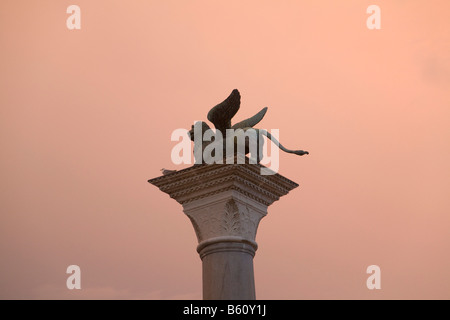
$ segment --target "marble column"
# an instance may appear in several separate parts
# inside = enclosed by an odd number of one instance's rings
[[[183,210],[192,223],[198,240],[197,250],[202,261],[203,275],[203,299],[226,300],[248,300],[255,299],[255,290],[253,260],[257,246],[255,239],[259,222],[267,213],[268,206],[299,185],[279,174],[269,175],[261,175],[262,164],[245,164],[204,164],[195,166],[149,180],[150,183],[169,195],[183,206]]]

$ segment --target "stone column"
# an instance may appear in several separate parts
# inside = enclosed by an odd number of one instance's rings
[[[279,174],[269,175],[260,175],[261,164],[202,164],[149,180],[149,182],[168,194],[183,206],[183,211],[191,220],[198,239],[197,250],[202,261],[203,275],[203,299],[247,300],[255,299],[255,289],[253,265],[253,258],[257,249],[255,238],[259,222],[267,213],[268,206],[299,185]]]

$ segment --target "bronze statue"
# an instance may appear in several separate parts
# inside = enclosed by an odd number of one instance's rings
[[[266,107],[253,116],[247,119],[232,125],[231,124],[231,120],[239,110],[240,106],[240,92],[235,88],[228,97],[222,102],[211,109],[207,115],[208,120],[212,122],[217,130],[219,130],[223,138],[223,150],[225,151],[226,147],[225,142],[229,133],[228,129],[238,130],[241,129],[244,133],[250,129],[256,130],[258,149],[257,163],[262,159],[262,135],[264,135],[271,140],[282,150],[288,153],[292,153],[301,156],[309,153],[308,151],[298,150],[291,150],[283,147],[267,130],[252,128],[262,120],[266,113],[268,108]],[[201,121],[201,136],[199,140],[195,139],[195,132],[193,124],[188,134],[193,142],[199,141],[200,142],[194,145],[194,156],[196,153],[196,149],[201,148],[202,152],[212,141],[203,141],[203,137],[206,131],[210,129],[207,123]],[[249,154],[249,140],[246,136],[245,145],[245,154]]]

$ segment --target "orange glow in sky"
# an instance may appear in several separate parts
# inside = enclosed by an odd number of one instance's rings
[[[0,299],[201,299],[201,261],[196,251],[197,240],[191,224],[179,204],[146,181],[160,175],[160,168],[177,169],[188,167],[171,163],[172,131],[179,128],[189,129],[195,120],[206,120],[207,112],[237,87],[242,95],[241,108],[235,120],[246,119],[267,105],[268,111],[259,128],[280,129],[280,140],[287,148],[308,150],[311,154],[301,157],[280,152],[279,173],[298,183],[299,187],[268,208],[269,214],[261,221],[256,239],[259,247],[254,260],[257,299],[450,299],[450,2],[417,0],[279,1],[32,1],[2,0],[0,4],[0,187]],[[82,271],[81,290],[66,289],[66,267],[75,263]],[[75,3],[81,8],[81,30],[66,28],[67,7]],[[377,264],[381,270],[381,290],[368,290],[366,267]],[[366,7],[374,4],[381,8],[381,29],[368,30]]]

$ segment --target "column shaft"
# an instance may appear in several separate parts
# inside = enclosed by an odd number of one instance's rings
[[[202,261],[203,277],[203,299],[208,300],[231,300],[235,299],[242,300],[255,300],[255,285],[254,278],[253,259],[255,252],[254,244],[250,244],[245,241],[236,242],[226,241],[221,242],[217,242],[204,246],[199,252]]]

